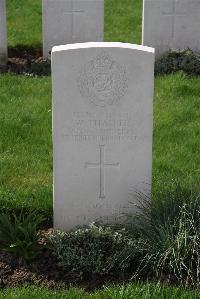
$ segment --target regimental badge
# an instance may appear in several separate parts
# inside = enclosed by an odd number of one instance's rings
[[[97,106],[104,107],[114,104],[121,100],[126,93],[128,88],[128,82],[126,70],[125,68],[114,60],[107,53],[103,52],[93,60],[89,61],[86,65],[83,66],[80,72],[78,79],[78,87],[81,94],[84,98],[92,103]]]

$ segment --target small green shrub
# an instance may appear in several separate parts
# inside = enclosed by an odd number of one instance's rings
[[[82,276],[94,274],[100,275],[122,272],[129,269],[130,267],[138,257],[136,253],[138,253],[137,247],[138,245],[138,241],[134,241],[128,237],[126,230],[114,231],[108,227],[103,227],[93,224],[88,228],[80,229],[68,233],[58,232],[54,235],[50,237],[50,241],[54,253],[58,261],[58,265],[66,269],[67,271],[74,272]]]
[[[178,71],[182,71],[187,74],[190,75],[195,76],[199,76],[200,74],[200,53],[196,53],[191,50],[187,49],[189,50],[180,51],[176,51],[172,50],[162,56],[156,60],[155,67],[155,74],[157,75],[161,75],[174,73]]]
[[[24,214],[22,210],[19,215],[7,213],[0,213],[0,247],[1,249],[9,252],[13,252],[22,257],[28,260],[35,258],[41,250],[41,246],[38,242],[39,238],[37,230],[39,225],[43,222],[44,218],[40,215],[36,214],[33,211],[29,214]]]
[[[118,274],[125,271],[140,279],[154,279],[171,283],[177,283],[183,286],[200,286],[200,199],[198,193],[191,191],[187,191],[179,187],[173,192],[166,192],[157,199],[154,199],[151,205],[148,203],[140,203],[140,214],[129,216],[126,225],[126,229],[122,229],[115,227],[103,227],[92,224],[89,228],[82,229],[72,232],[66,233],[58,232],[54,235],[50,237],[50,243],[53,251],[57,258],[58,264],[66,270],[84,276],[90,274],[97,274],[101,275],[108,274]]]
[[[155,65],[155,75],[163,75],[175,73],[181,71],[191,76],[200,76],[200,53],[196,53],[189,49],[180,51],[171,50],[160,57],[156,60]],[[15,54],[16,57],[22,57],[24,59],[23,63],[17,63],[9,61],[7,68],[4,68],[0,71],[4,72],[8,71],[7,72],[26,75],[27,76],[47,76],[51,74],[51,64],[50,60],[46,59],[39,58],[35,58],[34,53],[28,52],[24,51],[22,56],[18,50]]]
[[[11,73],[22,74],[28,76],[34,77],[43,76],[47,76],[51,74],[51,64],[49,60],[41,59],[36,59],[38,60],[30,59],[32,60],[28,60],[25,64],[15,64],[9,63],[7,69],[8,72]]]

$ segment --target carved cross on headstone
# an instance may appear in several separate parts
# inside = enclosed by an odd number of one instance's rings
[[[172,17],[172,28],[171,37],[173,41],[175,37],[176,21],[176,17],[181,17],[185,16],[185,14],[177,11],[176,7],[177,1],[178,0],[172,0],[172,12],[166,13],[168,12],[163,12],[163,15]]]
[[[106,197],[105,194],[105,169],[111,168],[115,168],[120,166],[120,163],[106,163],[105,160],[105,147],[104,145],[100,145],[100,163],[91,163],[87,162],[85,163],[85,167],[88,168],[100,169],[100,193],[99,198],[102,199]]]
[[[79,15],[85,12],[83,11],[85,10],[82,10],[74,9],[74,2],[75,1],[71,0],[71,9],[67,11],[63,11],[63,14],[70,15],[71,17],[71,38],[74,39],[77,37],[74,34],[75,22],[76,24],[75,16]]]

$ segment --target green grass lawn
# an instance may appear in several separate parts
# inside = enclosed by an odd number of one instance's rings
[[[98,291],[92,294],[89,294],[81,290],[71,288],[70,290],[64,291],[50,291],[50,290],[33,287],[27,287],[14,289],[10,289],[0,292],[0,299],[6,298],[7,299],[34,299],[36,298],[47,299],[51,298],[56,299],[198,299],[200,295],[199,292],[191,291],[191,292],[183,290],[176,288],[164,288],[159,285],[148,284],[144,285],[140,285],[128,284],[130,285],[115,287],[104,287],[103,290]]]
[[[154,107],[154,142],[153,146],[154,150],[153,159],[153,174],[154,180],[153,189],[157,192],[165,187],[169,190],[178,184],[187,189],[191,187],[199,189],[200,175],[200,77],[190,78],[180,74],[158,77],[155,80]]]
[[[7,0],[7,23],[8,39],[8,43],[10,47],[16,47],[17,45],[21,45],[31,47],[41,47],[42,43],[42,0]]]
[[[0,182],[0,205],[4,204],[15,207],[21,205],[38,207],[44,209],[52,206],[52,155],[51,132],[51,95],[50,78],[31,78],[23,76],[7,75],[2,75],[1,80],[0,111],[0,167],[1,171]]]

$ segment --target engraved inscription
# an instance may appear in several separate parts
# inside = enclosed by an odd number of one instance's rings
[[[105,160],[105,147],[104,145],[100,145],[100,163],[93,163],[87,162],[85,163],[85,167],[88,168],[100,169],[100,193],[99,198],[101,199],[105,198],[105,168],[115,168],[120,166],[121,165],[117,162],[118,163],[106,163]]]
[[[104,111],[100,113],[95,113],[87,111],[82,112],[80,111],[74,111],[68,118],[66,126],[62,132],[60,132],[63,137],[70,141],[78,143],[83,142],[88,142],[94,144],[120,143],[124,141],[134,142],[136,141],[138,142],[142,140],[150,138],[146,133],[142,125],[138,126],[137,110],[135,113],[125,112],[113,112],[111,113]]]
[[[108,112],[94,113],[86,111],[84,112],[74,111],[69,118],[68,124],[65,130],[62,135],[70,141],[79,142],[87,142],[99,144],[115,143],[119,143],[125,141],[136,142],[134,141],[142,138],[146,138],[145,133],[140,125],[140,130],[138,130],[137,125],[137,111],[133,114],[134,113],[124,112],[110,113]]]
[[[172,26],[171,24],[172,28],[171,37],[174,41],[175,36],[176,24],[176,17],[184,16],[186,15],[180,12],[177,12],[176,5],[176,1],[178,0],[172,0],[172,12],[166,13],[168,12],[163,12],[163,15],[172,17]]]
[[[80,74],[78,78],[78,87],[82,97],[88,100],[92,103],[97,106],[104,107],[115,104],[117,102],[126,94],[128,86],[128,81],[126,72],[125,67],[122,66],[114,60],[109,55],[104,52],[102,53],[93,60],[92,60],[82,67]]]

